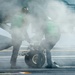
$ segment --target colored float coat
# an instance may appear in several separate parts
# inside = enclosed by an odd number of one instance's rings
[[[19,15],[15,15],[12,20],[11,25],[12,23],[11,28],[21,28],[24,24],[24,16],[26,15],[22,14],[17,14]]]
[[[58,33],[58,29],[57,25],[55,25],[52,21],[48,21],[47,26],[47,34],[54,35],[56,35]]]

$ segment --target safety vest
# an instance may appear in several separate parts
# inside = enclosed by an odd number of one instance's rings
[[[24,19],[25,15],[23,14],[18,14],[14,16],[11,21],[11,28],[21,28],[22,27],[24,23]]]
[[[48,21],[46,25],[48,26],[46,26],[47,28],[46,33],[52,35],[56,35],[58,32],[59,31],[57,25],[52,22],[53,21]]]

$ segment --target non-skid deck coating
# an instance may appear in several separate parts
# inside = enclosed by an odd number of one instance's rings
[[[53,49],[52,52],[52,60],[58,63],[60,66],[59,68],[55,68],[49,69],[44,68],[44,67],[46,64],[46,62],[43,67],[43,68],[37,68],[39,69],[34,68],[36,69],[30,68],[29,69],[24,60],[24,56],[18,56],[17,62],[17,66],[21,67],[22,68],[14,69],[10,69],[10,60],[12,52],[12,50],[6,49],[8,50],[0,51],[0,73],[9,73],[6,75],[9,75],[11,71],[12,72],[17,73],[19,75],[20,74],[21,75],[22,72],[28,72],[32,74],[33,75],[34,74],[35,75],[36,72],[36,74],[39,73],[40,75],[44,74],[43,75],[49,74],[47,73],[50,73],[50,75],[75,75],[75,49],[70,49],[72,50],[68,49]],[[25,51],[24,49],[22,50],[21,48],[20,52]]]

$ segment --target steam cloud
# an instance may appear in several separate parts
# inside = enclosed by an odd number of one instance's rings
[[[35,29],[34,30],[32,29],[34,32],[36,29],[36,34],[37,34],[34,40],[39,39],[42,37],[41,28],[44,23],[44,21],[47,15],[47,19],[48,18],[54,22],[55,22],[55,25],[59,27],[61,31],[61,33],[64,32],[66,33],[75,32],[75,23],[74,19],[75,21],[75,16],[74,12],[70,9],[62,2],[60,0],[60,2],[57,0],[0,0],[0,22],[1,24],[7,15],[8,17],[6,19],[10,24],[12,17],[13,19],[14,14],[17,14],[23,6],[28,6],[29,10],[29,11],[31,15],[28,15],[26,16],[28,20],[28,22],[33,24],[33,26],[31,26]],[[36,37],[39,35],[41,37]],[[10,17],[8,16],[11,16],[11,20]]]
[[[57,25],[59,25],[61,31],[64,32],[71,33],[69,32],[74,32],[75,22],[74,23],[75,15],[75,14],[73,10],[71,9],[73,8],[70,8],[64,3],[60,1],[61,2],[57,1],[50,1],[52,2],[48,4],[48,9],[47,9],[49,14],[53,20],[54,20]],[[48,10],[49,9],[51,10]]]
[[[33,24],[34,31],[35,29],[37,33],[37,31],[39,31],[36,37],[39,35],[39,33],[42,38],[41,34],[43,33],[40,34],[41,31],[41,27],[43,26],[40,26],[44,24],[44,21],[47,15],[47,19],[48,18],[54,22],[55,22],[55,24],[57,27],[58,25],[62,33],[63,32],[74,32],[75,28],[74,29],[75,21],[74,23],[75,16],[74,12],[71,12],[73,11],[69,9],[68,6],[65,5],[62,1],[54,0],[9,0],[11,1],[7,0],[0,0],[0,11],[3,13],[1,13],[3,20],[7,14],[8,16],[11,15],[11,19],[14,15],[15,14],[17,14],[17,11],[18,13],[23,6],[28,6],[30,14],[31,15],[27,15],[27,19],[29,20],[28,22]],[[7,16],[7,21],[8,19],[10,23],[10,18],[8,17]],[[38,38],[40,38],[39,36]],[[38,18],[35,18],[36,17]]]

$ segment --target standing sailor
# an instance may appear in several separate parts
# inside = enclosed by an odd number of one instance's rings
[[[28,36],[27,30],[27,26],[28,24],[26,16],[27,16],[28,12],[28,8],[24,7],[23,7],[21,11],[17,13],[11,21],[11,30],[12,42],[13,48],[10,64],[11,62],[11,68],[16,68],[16,62],[19,50],[23,40],[23,36],[25,36],[26,39],[29,43],[30,41],[30,40]]]

